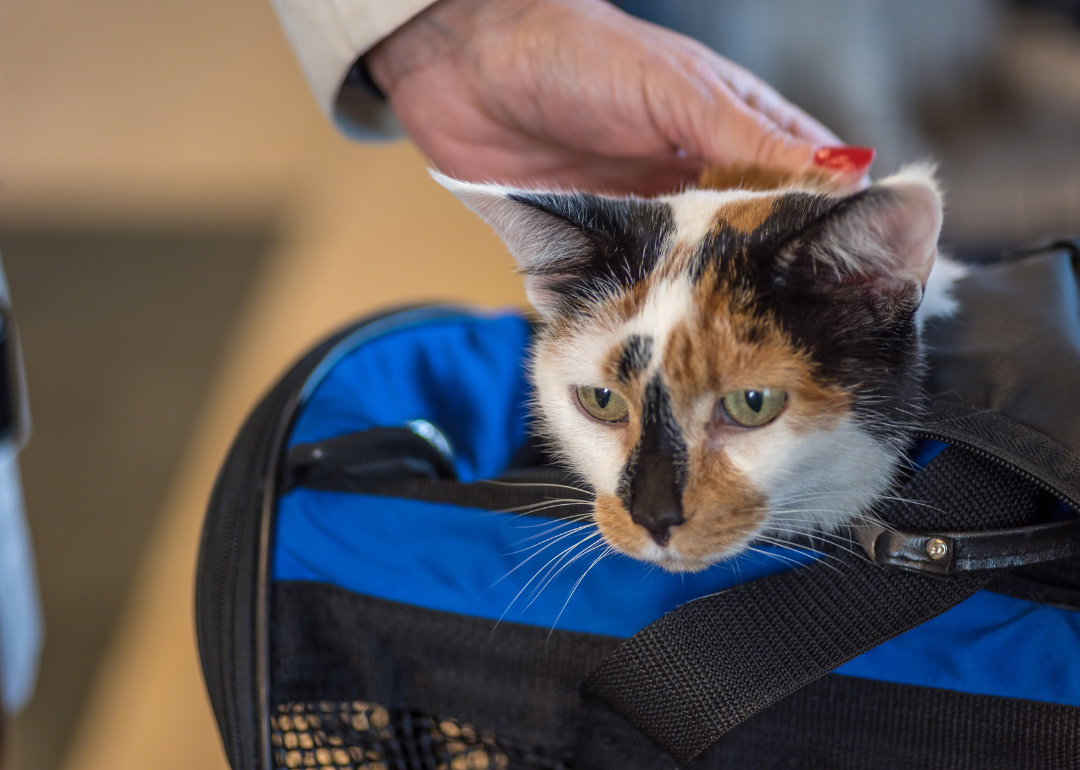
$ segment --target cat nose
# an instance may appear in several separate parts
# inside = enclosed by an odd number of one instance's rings
[[[636,510],[632,511],[631,517],[634,522],[647,530],[654,541],[661,546],[666,546],[671,536],[671,529],[685,521],[680,506],[666,506],[658,510],[652,509],[640,513]]]

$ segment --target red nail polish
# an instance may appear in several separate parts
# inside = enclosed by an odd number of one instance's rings
[[[815,153],[813,159],[816,165],[823,168],[852,173],[859,172],[865,172],[871,164],[875,156],[875,149],[868,147],[839,146],[819,148]]]

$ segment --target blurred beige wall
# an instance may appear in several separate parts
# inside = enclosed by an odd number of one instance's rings
[[[159,528],[134,582],[137,587],[82,713],[65,769],[225,767],[196,660],[191,603],[193,565],[202,511],[216,470],[238,425],[257,396],[306,346],[348,319],[386,305],[426,299],[446,299],[496,305],[523,304],[523,295],[499,241],[426,175],[423,159],[407,145],[356,146],[341,139],[318,113],[267,2],[213,3],[203,0],[140,2],[133,0],[5,0],[0,17],[0,225],[49,228],[205,228],[271,224],[278,235],[267,269],[227,344],[228,352],[173,482]]]

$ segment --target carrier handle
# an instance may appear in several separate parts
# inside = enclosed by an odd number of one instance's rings
[[[941,577],[967,572],[1017,568],[1080,555],[1080,520],[1067,520],[1052,523],[987,531],[912,533],[889,529],[878,523],[866,523],[852,529],[857,540],[872,561],[880,565]]]

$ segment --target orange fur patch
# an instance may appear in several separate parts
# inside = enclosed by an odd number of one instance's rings
[[[774,211],[777,196],[756,196],[752,198],[732,202],[721,207],[717,213],[717,226],[726,225],[742,234],[749,234],[761,226]]]
[[[768,387],[781,389],[789,393],[785,419],[798,431],[829,427],[850,409],[851,396],[840,387],[822,385],[814,376],[814,367],[808,354],[795,348],[775,323],[743,309],[739,297],[725,296],[711,290],[712,281],[706,277],[699,285],[695,305],[697,310],[672,330],[665,348],[663,366],[666,381],[676,407],[697,401],[707,406],[733,390]],[[676,412],[680,422],[700,423],[705,414],[700,406],[694,414]]]
[[[795,188],[824,193],[834,192],[839,188],[836,182],[830,175],[814,169],[810,169],[798,174],[792,174],[789,170],[752,166],[747,166],[724,170],[711,166],[706,166],[699,176],[697,186],[702,189],[724,190],[739,189],[753,191],[771,191],[780,188]]]
[[[650,538],[646,530],[633,522],[630,515],[617,496],[609,494],[598,494],[594,510],[594,519],[600,531],[608,543],[628,555],[635,556],[650,543]]]
[[[711,556],[731,549],[759,530],[767,513],[767,497],[730,465],[722,451],[707,446],[706,442],[697,442],[691,450],[689,480],[683,498],[685,523],[673,529],[670,545],[684,559],[706,560]]]

